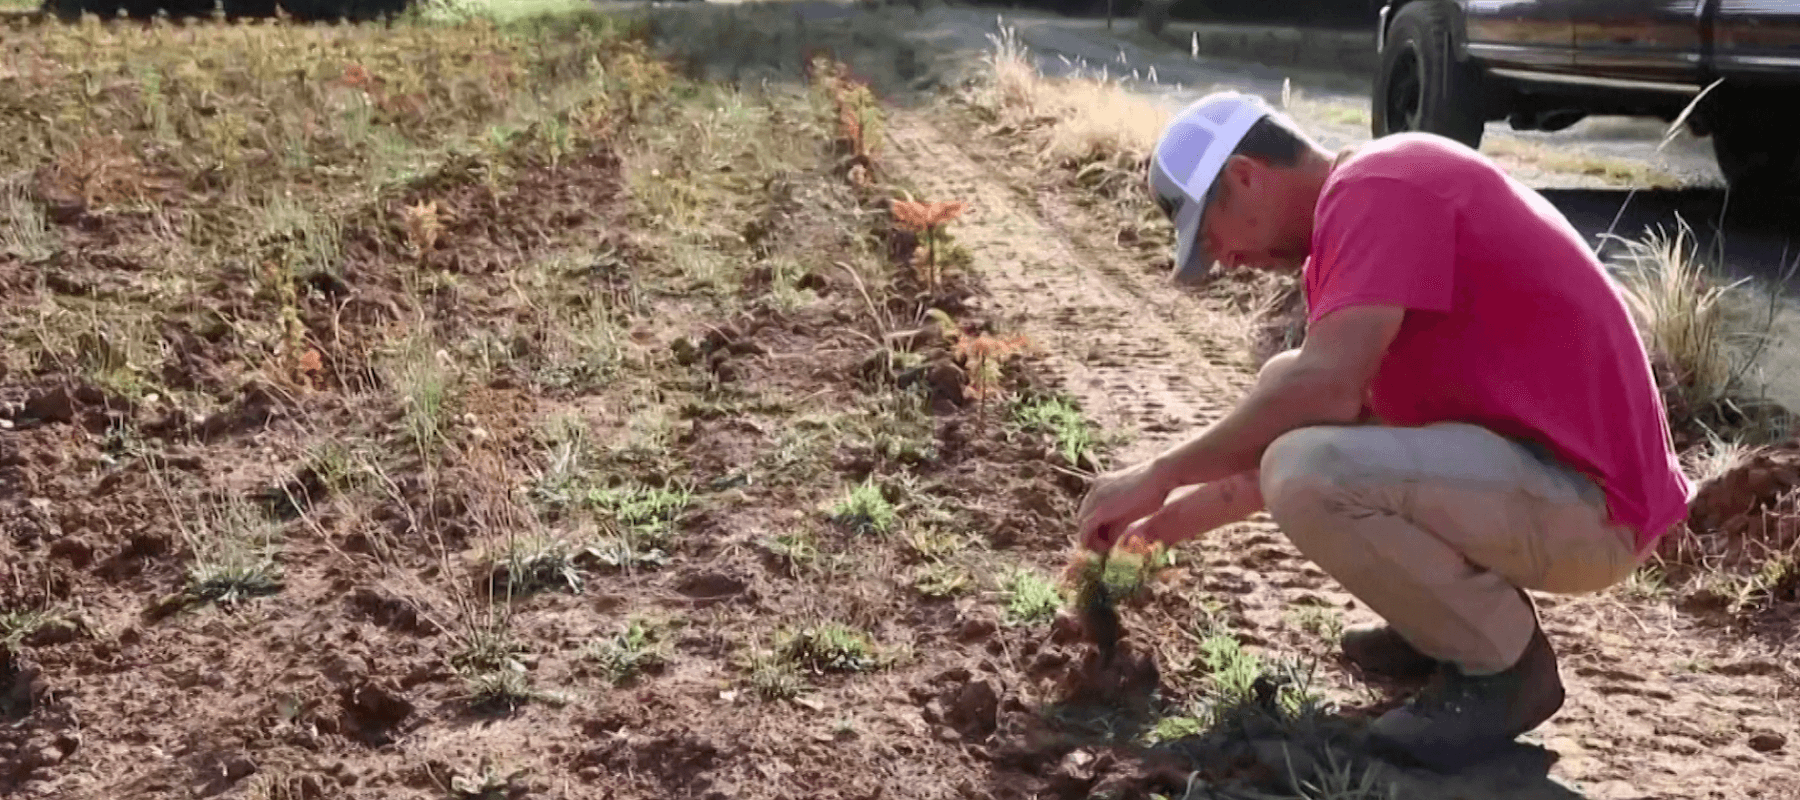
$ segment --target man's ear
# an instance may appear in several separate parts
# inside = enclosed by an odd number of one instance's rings
[[[1231,184],[1233,189],[1248,189],[1259,176],[1255,174],[1261,165],[1254,159],[1240,154],[1229,156],[1222,169],[1225,180]]]

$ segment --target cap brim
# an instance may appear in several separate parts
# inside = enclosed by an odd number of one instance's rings
[[[1174,224],[1177,236],[1177,244],[1173,280],[1180,284],[1189,284],[1197,282],[1210,275],[1216,262],[1200,243],[1199,227],[1203,206],[1203,202],[1193,202],[1185,205],[1178,214]]]

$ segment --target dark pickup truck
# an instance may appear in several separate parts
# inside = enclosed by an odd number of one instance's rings
[[[1375,137],[1411,129],[1438,133],[1478,147],[1486,122],[1506,119],[1515,130],[1558,131],[1592,114],[1654,117],[1672,123],[1700,97],[1684,123],[1696,136],[1710,136],[1716,160],[1734,193],[1785,196],[1800,192],[1800,0],[1386,0],[1379,10],[1378,46],[1381,65],[1374,84],[1372,126]]]

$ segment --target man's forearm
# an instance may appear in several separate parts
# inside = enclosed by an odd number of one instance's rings
[[[1173,546],[1231,523],[1242,521],[1264,508],[1264,500],[1260,491],[1259,472],[1254,470],[1241,473],[1219,480],[1177,490],[1148,523],[1151,537]]]
[[[1356,421],[1363,410],[1362,397],[1318,377],[1320,373],[1299,367],[1267,380],[1259,381],[1239,406],[1195,436],[1159,455],[1153,468],[1165,477],[1166,484],[1177,486],[1207,483],[1260,468],[1261,452],[1280,435],[1299,427],[1322,424],[1348,424]]]

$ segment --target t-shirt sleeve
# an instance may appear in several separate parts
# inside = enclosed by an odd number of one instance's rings
[[[1419,185],[1389,177],[1370,177],[1347,181],[1332,187],[1319,207],[1309,287],[1309,324],[1344,307],[1363,305],[1395,305],[1418,311],[1449,312],[1452,308],[1456,210],[1442,197]]]

